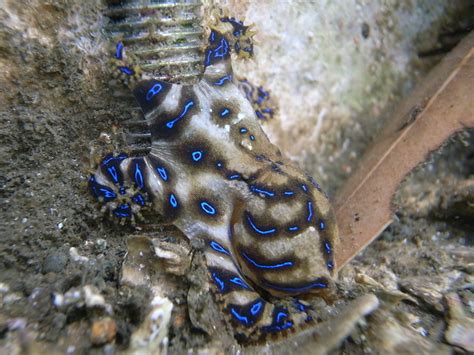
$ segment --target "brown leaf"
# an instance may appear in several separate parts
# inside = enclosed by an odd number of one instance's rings
[[[472,32],[436,66],[410,95],[401,104],[363,157],[357,170],[338,192],[335,202],[335,208],[341,236],[340,247],[336,254],[336,263],[339,269],[343,266],[375,239],[392,221],[392,212],[391,200],[403,178],[420,163],[424,161],[429,153],[435,150],[452,135],[464,129],[474,127],[474,32]]]

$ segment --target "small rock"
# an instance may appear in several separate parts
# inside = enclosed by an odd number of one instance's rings
[[[462,277],[462,273],[455,270],[429,278],[425,276],[420,276],[408,277],[400,281],[400,285],[402,286],[403,290],[424,301],[425,303],[430,305],[440,312],[444,312],[444,307],[441,301],[445,292],[450,289],[451,285],[461,277]]]
[[[100,238],[96,240],[95,244],[95,248],[97,252],[101,253],[105,252],[105,251],[107,247],[107,241],[104,239]]]
[[[117,331],[117,326],[115,321],[111,317],[107,317],[102,319],[94,321],[91,328],[91,343],[95,346],[99,346],[108,343],[112,342],[115,338]]]
[[[463,308],[462,303],[458,295],[454,293],[451,293],[446,296],[446,300],[449,308],[449,315],[448,328],[445,335],[446,339],[449,343],[463,348],[469,352],[474,352],[474,320],[466,315]]]
[[[67,256],[63,253],[59,252],[54,252],[56,253],[49,254],[44,260],[42,269],[43,273],[53,272],[56,273],[62,272],[64,269],[68,260]]]
[[[149,311],[140,327],[133,332],[130,342],[130,349],[132,353],[161,354],[166,354],[168,347],[168,335],[169,327],[173,305],[169,299],[165,297],[163,297],[157,292],[150,304]]]
[[[69,250],[69,254],[72,261],[75,262],[82,264],[84,264],[88,262],[90,260],[87,257],[79,255],[77,248],[73,247],[72,246]]]

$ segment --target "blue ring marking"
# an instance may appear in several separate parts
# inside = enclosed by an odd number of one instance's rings
[[[197,150],[192,152],[192,159],[196,162],[202,159],[203,155],[203,152],[199,150]]]
[[[219,47],[217,47],[214,51],[214,59],[221,58],[225,57],[228,53],[229,49],[229,44],[225,37],[222,37]]]
[[[216,208],[206,201],[202,201],[200,202],[200,206],[202,210],[202,211],[209,215],[216,215],[217,211]]]
[[[254,141],[255,140],[255,136],[254,135],[250,135],[250,137],[249,137],[251,141]]]
[[[327,261],[327,264],[326,264],[329,270],[332,270],[334,268],[334,264],[332,260]]]
[[[123,186],[122,185],[119,189],[120,196],[121,195],[125,195],[126,193],[126,188]]]
[[[323,243],[326,254],[328,254],[328,255],[332,253],[332,251],[331,244],[326,240],[324,240]]]
[[[134,175],[135,183],[140,190],[144,188],[144,181],[142,172],[140,168],[139,163],[135,163],[135,171]]]
[[[324,221],[320,220],[319,224],[319,228],[321,231],[325,229],[326,227],[326,225]]]
[[[141,194],[137,194],[132,198],[133,202],[134,202],[142,206],[146,205],[145,204],[145,200],[144,198]]]
[[[282,193],[286,196],[291,196],[295,194],[293,191],[289,190]]]
[[[115,184],[119,183],[119,176],[115,166],[110,166],[112,167],[108,167],[107,170],[114,183]]]
[[[280,286],[275,284],[264,282],[265,286],[279,291],[292,292],[301,292],[306,291],[310,289],[316,288],[320,289],[329,287],[326,281],[318,279],[316,279],[316,281],[310,283],[304,286],[298,287],[289,287]]]
[[[174,194],[170,194],[169,198],[169,202],[173,208],[177,208],[178,206],[178,202]]]
[[[307,221],[310,222],[313,216],[313,210],[312,203],[313,202],[309,201],[307,203],[308,210],[308,214]]]
[[[224,118],[229,115],[231,111],[227,108],[222,109],[219,113],[220,117]]]
[[[168,182],[168,175],[167,170],[163,167],[157,167],[156,169],[160,176],[162,180],[166,182],[167,180]]]
[[[223,292],[225,289],[225,285],[224,281],[221,280],[217,274],[218,273],[213,272],[212,275],[212,277],[215,283],[218,287],[220,292]]]
[[[275,193],[271,191],[260,188],[254,185],[250,185],[250,190],[255,193],[260,193],[270,197],[274,197],[275,195]]]
[[[299,229],[299,227],[297,226],[290,226],[289,228],[288,226],[288,231],[292,232],[300,230]]]
[[[112,212],[118,217],[121,218],[126,218],[131,216],[131,209],[129,204],[127,203],[123,203]]]
[[[149,101],[155,96],[163,89],[163,85],[159,83],[156,83],[153,87],[148,90],[146,96],[146,100]]]
[[[182,119],[187,113],[192,106],[194,106],[194,101],[190,100],[185,105],[185,106],[183,110],[179,115],[179,116],[172,120],[167,122],[166,125],[169,129],[172,129],[175,123]]]
[[[263,235],[267,235],[272,234],[277,232],[277,228],[273,227],[269,229],[263,230],[256,226],[249,213],[246,214],[247,220],[247,221],[254,231],[255,231],[259,234]]]
[[[118,69],[123,73],[130,76],[135,74],[134,70],[125,66],[119,66]]]
[[[236,173],[234,174],[228,175],[228,179],[231,180],[235,180],[240,178],[241,176],[240,174]]]
[[[122,60],[123,58],[123,50],[124,46],[122,42],[118,42],[116,46],[115,58],[119,60]]]
[[[295,264],[291,261],[287,261],[280,263],[272,265],[267,265],[258,263],[254,260],[249,257],[245,252],[242,252],[242,254],[247,261],[248,261],[254,266],[261,269],[274,269],[287,268],[291,267]]]
[[[306,184],[303,184],[300,186],[302,190],[306,193],[308,192],[308,189]]]
[[[229,280],[229,281],[237,285],[250,290],[252,289],[239,277],[234,277],[230,279]]]
[[[224,85],[225,81],[231,81],[232,79],[232,75],[227,75],[225,76],[224,76],[217,81],[213,83],[215,84],[213,85],[220,86]]]
[[[288,313],[286,312],[278,312],[275,318],[275,321],[278,323],[280,323],[281,320],[283,320],[288,317]],[[281,318],[283,319],[280,319]]]
[[[211,248],[216,251],[230,256],[230,252],[225,248],[218,243],[212,240],[209,244],[210,244]]]
[[[248,131],[245,127],[241,127],[243,128],[240,128],[240,133],[244,134],[245,133],[249,132]]]
[[[260,301],[259,302],[253,305],[250,309],[251,314],[255,316],[259,314],[262,309],[263,303],[264,302]]]
[[[235,318],[242,323],[244,323],[246,325],[250,325],[250,322],[248,318],[249,317],[243,316],[236,311],[234,307],[232,307],[231,306],[230,311]]]

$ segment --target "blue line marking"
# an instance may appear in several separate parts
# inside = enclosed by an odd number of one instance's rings
[[[224,85],[225,81],[231,81],[232,79],[232,75],[227,75],[223,77],[218,80],[219,81],[214,82],[214,85],[219,86],[220,86]]]
[[[308,214],[307,221],[310,222],[312,218],[313,214],[313,209],[311,200],[310,202],[309,200],[307,204],[308,208]]]
[[[216,167],[217,169],[221,169],[223,167],[223,163],[221,161],[217,161],[216,163]]]
[[[275,193],[271,191],[260,188],[254,185],[250,185],[250,189],[252,192],[259,193],[263,194],[270,197],[274,197],[275,195]]]
[[[244,134],[245,133],[249,132],[248,131],[245,127],[241,127],[243,128],[240,128],[240,133]]]
[[[246,214],[246,215],[249,225],[258,233],[262,235],[267,235],[275,233],[278,230],[274,227],[266,230],[260,229],[260,228],[256,226],[249,213]]]
[[[108,165],[111,162],[115,160],[120,161],[124,160],[124,159],[128,158],[128,155],[124,153],[121,153],[116,157],[111,154],[107,156],[102,160],[101,165],[102,166]]]
[[[299,229],[299,227],[297,226],[290,226],[289,228],[288,226],[288,231],[295,232],[293,231],[298,231]]]
[[[231,307],[230,310],[232,314],[236,319],[242,323],[246,324],[244,325],[248,325],[250,324],[249,319],[245,316],[240,315],[235,309],[234,307]]]
[[[146,100],[149,101],[160,92],[163,88],[162,84],[158,83],[156,83],[153,87],[149,89],[146,95]]]
[[[304,184],[303,184],[300,186],[301,188],[304,192],[308,192],[308,189],[306,185]]]
[[[293,262],[289,261],[287,261],[280,263],[272,265],[267,265],[258,263],[254,260],[249,257],[244,251],[242,254],[246,260],[250,262],[253,265],[258,268],[265,269],[275,269],[292,267],[294,264]]]
[[[230,114],[230,110],[228,108],[224,108],[219,114],[222,118],[224,118]]]
[[[187,113],[192,106],[194,106],[194,101],[191,100],[186,103],[184,108],[183,110],[178,117],[166,123],[166,125],[169,129],[173,128],[174,124],[183,118]]]
[[[103,187],[98,190],[101,192],[102,192],[104,199],[112,199],[116,198],[116,193],[109,189],[110,188]],[[108,201],[103,201],[106,202]]]
[[[329,270],[332,270],[334,267],[333,261],[331,260],[330,259],[327,263],[327,266]]]
[[[321,220],[319,223],[319,228],[321,231],[325,229],[326,227],[325,222]]]
[[[143,189],[144,187],[144,181],[142,173],[138,162],[135,165],[135,172],[134,176],[135,182],[137,186],[139,189]]]
[[[254,135],[250,135],[249,139],[250,137],[250,140],[254,141],[255,140],[255,136]]]
[[[116,46],[116,50],[115,55],[116,59],[121,60],[123,59],[123,48],[124,46],[122,42],[118,42]]]
[[[125,66],[121,66],[117,68],[123,73],[130,76],[134,74],[135,73],[132,69]]]
[[[218,252],[223,253],[227,255],[230,255],[230,252],[225,248],[218,243],[214,241],[210,241],[209,245],[210,243],[211,248]]]
[[[212,44],[215,40],[216,33],[215,31],[211,31],[210,38],[209,36],[209,40]]]
[[[295,194],[293,191],[292,191],[289,190],[282,193],[286,196],[291,196]]]
[[[198,150],[193,152],[192,153],[192,159],[196,162],[202,159],[203,155],[203,152]]]
[[[118,217],[121,218],[125,218],[130,216],[131,214],[130,207],[127,203],[123,203],[112,212]]]
[[[108,167],[107,170],[112,179],[115,184],[119,183],[119,180],[118,173],[115,166],[110,166],[112,167]]]
[[[163,181],[168,181],[168,174],[165,168],[163,167],[157,167],[156,169]]]
[[[237,173],[235,174],[233,174],[228,176],[228,179],[233,180],[239,179],[241,175]]]
[[[225,283],[218,277],[216,273],[212,273],[212,276],[215,282],[218,287],[220,292],[223,292],[225,289]]]
[[[326,240],[323,241],[325,251],[328,255],[332,253],[332,251],[331,244]]]
[[[237,285],[250,290],[251,289],[241,278],[237,277],[232,277],[234,278],[229,279],[229,281]]]
[[[200,203],[201,208],[206,214],[211,215],[215,215],[217,212],[215,208],[211,204],[206,201],[203,201],[201,202]]]
[[[169,201],[171,205],[173,208],[177,208],[178,207],[178,203],[176,198],[174,194],[170,194],[169,199]]]
[[[134,202],[142,206],[146,205],[145,204],[145,200],[144,197],[140,194],[136,194],[138,195],[135,195],[132,199]]]

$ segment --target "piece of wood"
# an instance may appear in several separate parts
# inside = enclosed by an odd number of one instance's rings
[[[341,241],[336,254],[336,261],[338,268],[342,267],[374,240],[392,221],[392,199],[403,178],[455,133],[467,128],[474,128],[474,31],[467,36],[440,62],[402,103],[378,135],[375,141],[364,155],[356,171],[338,192],[335,201],[335,209],[339,227]]]

